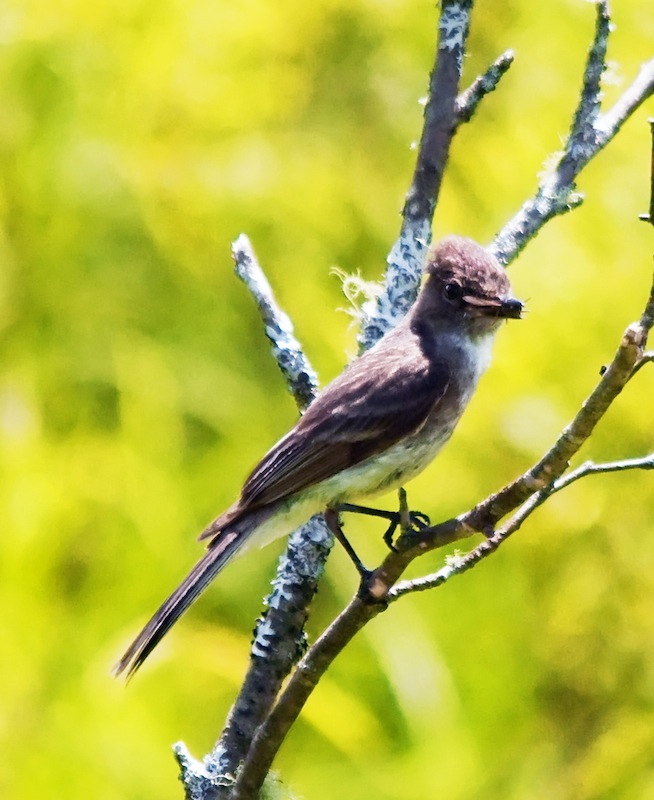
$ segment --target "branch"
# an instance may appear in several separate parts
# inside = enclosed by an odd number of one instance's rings
[[[639,215],[639,219],[648,223],[654,226],[654,118],[650,118],[648,121],[650,125],[650,133],[652,141],[651,150],[650,173],[650,194],[649,213]]]
[[[248,670],[238,695],[229,713],[224,731],[210,754],[201,762],[193,759],[182,742],[175,745],[174,751],[180,767],[187,797],[207,800],[227,795],[233,783],[233,776],[248,750],[256,729],[269,712],[284,680],[305,648],[304,629],[310,603],[314,595],[333,541],[321,517],[316,515],[290,537],[286,555],[281,559],[271,594],[265,601],[266,611],[257,624]],[[233,255],[237,273],[254,298],[264,324],[265,332],[272,345],[272,352],[301,411],[309,404],[317,392],[317,377],[294,334],[291,320],[278,306],[271,287],[256,258],[248,238],[242,234],[233,244]]]
[[[462,556],[458,554],[448,557],[445,566],[434,573],[414,579],[398,582],[387,594],[388,602],[393,602],[407,594],[437,588],[455,575],[467,571],[493,552],[510,535],[519,529],[528,517],[552,495],[580,479],[592,475],[637,469],[654,470],[654,452],[644,457],[597,464],[589,460],[575,470],[553,482],[550,487],[534,494],[527,500],[506,525],[491,538],[469,553]]]
[[[397,324],[415,301],[420,284],[425,253],[430,243],[433,217],[452,139],[460,125],[470,120],[482,99],[496,88],[514,61],[514,53],[509,49],[500,56],[465,90],[458,94],[464,52],[473,2],[450,2],[442,2],[439,23],[439,37],[434,68],[431,74],[428,99],[425,107],[423,128],[412,182],[406,196],[401,231],[388,256],[383,290],[373,303],[362,307],[362,332],[359,337],[360,350],[366,350]]]
[[[367,623],[383,610],[383,605],[365,604],[356,597],[319,638],[297,666],[274,709],[258,730],[247,758],[239,774],[235,787],[229,796],[230,800],[252,800],[258,796],[258,790],[266,776],[282,741],[299,715],[306,701],[337,653],[341,651]]]
[[[641,469],[645,470],[654,469],[654,453],[650,453],[649,455],[639,458],[626,459],[598,464],[590,460],[585,462],[577,468],[554,482],[551,488],[550,494],[553,494],[565,488],[574,482],[589,475],[603,474],[637,469]]]
[[[387,266],[383,291],[376,300],[373,308],[363,308],[362,332],[358,338],[361,350],[368,349],[403,318],[415,300],[419,286],[425,254],[431,240],[431,225],[453,136],[457,126],[457,98],[473,0],[442,0],[438,26],[439,34],[434,67],[431,73],[428,100],[425,107],[423,128],[413,177],[402,212],[403,220],[400,233],[387,258]]]
[[[321,516],[313,517],[290,537],[286,553],[280,560],[272,592],[265,600],[266,610],[256,627],[248,670],[238,695],[230,711],[224,731],[212,752],[205,760],[211,773],[222,775],[234,774],[247,753],[256,730],[270,710],[285,679],[305,648],[304,626],[308,615],[308,610],[334,541]],[[254,298],[264,323],[266,334],[272,344],[272,352],[301,411],[308,406],[317,393],[318,379],[294,335],[291,320],[278,306],[269,283],[257,261],[247,237],[242,234],[232,246],[237,274],[244,282]],[[229,784],[223,784],[223,794],[229,789]]]
[[[460,125],[470,120],[484,97],[495,89],[514,61],[513,50],[504,51],[466,90],[458,94],[463,59],[473,1],[442,2],[439,23],[439,37],[434,68],[431,74],[428,99],[425,107],[423,128],[412,182],[406,196],[401,231],[388,256],[383,290],[374,301],[363,306],[361,332],[359,342],[362,352],[370,347],[398,323],[414,302],[420,285],[425,254],[430,243],[433,217],[452,139]]]
[[[599,115],[601,96],[601,76],[607,66],[605,60],[610,27],[608,4],[607,0],[598,0],[597,5],[597,22],[595,35],[586,64],[580,101],[574,115],[566,146],[553,169],[544,175],[534,197],[523,204],[520,210],[498,233],[489,249],[504,265],[509,264],[551,217],[566,213],[583,202],[583,196],[575,191],[575,179],[588,162],[610,142],[626,121],[654,91],[654,59],[642,65],[637,77],[609,111]]]
[[[286,553],[281,558],[271,593],[265,600],[266,610],[257,623],[248,669],[238,695],[229,713],[223,733],[205,762],[210,774],[223,776],[235,774],[239,765],[245,758],[257,729],[269,713],[286,678],[306,648],[304,629],[310,604],[317,590],[317,584],[324,571],[325,562],[333,544],[333,540],[323,521],[322,514],[313,517],[290,537]],[[215,798],[227,796],[231,784],[222,784],[221,792]]]
[[[455,123],[457,129],[461,123],[470,121],[483,97],[496,89],[501,79],[513,63],[515,56],[513,50],[507,50],[493,62],[483,74],[477,77],[469,87],[460,94],[455,103]]]
[[[254,299],[263,322],[265,333],[272,346],[272,353],[294,397],[300,411],[304,410],[316,396],[318,389],[318,379],[316,373],[310,364],[293,332],[293,325],[287,314],[281,310],[277,304],[271,287],[255,255],[249,238],[242,233],[232,245],[232,251],[236,273],[246,286]]]

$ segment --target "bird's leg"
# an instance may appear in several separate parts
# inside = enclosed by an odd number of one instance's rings
[[[345,503],[338,506],[338,510],[343,512],[358,513],[364,515],[380,517],[389,521],[390,523],[386,531],[383,536],[383,540],[391,550],[395,550],[393,543],[393,536],[400,521],[399,512],[388,511],[355,504]]]
[[[323,515],[328,528],[342,545],[355,566],[361,578],[361,582],[362,586],[366,585],[372,573],[372,572],[365,567],[343,532],[339,518],[339,513],[340,507],[336,508],[327,507]]]
[[[430,525],[429,517],[421,512],[409,510],[406,498],[406,492],[400,488],[399,493],[400,506],[398,511],[390,511],[349,503],[338,504],[337,511],[356,513],[371,516],[375,516],[388,520],[390,524],[383,536],[384,541],[391,551],[395,551],[393,537],[399,525],[402,531],[419,531]]]
[[[375,508],[349,503],[341,503],[336,507],[339,512],[348,512],[355,513],[383,518],[389,520],[397,521],[398,512]]]

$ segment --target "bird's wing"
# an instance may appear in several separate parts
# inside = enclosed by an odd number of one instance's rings
[[[246,480],[238,505],[241,512],[284,498],[315,484],[384,451],[422,425],[433,408],[441,399],[449,383],[449,372],[445,364],[421,359],[419,368],[413,363],[400,360],[380,366],[364,357],[356,361],[317,398],[294,428],[269,451]]]

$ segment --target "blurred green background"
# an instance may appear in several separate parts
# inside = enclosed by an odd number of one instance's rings
[[[236,496],[248,469],[297,416],[271,357],[252,302],[231,271],[230,241],[246,231],[323,382],[337,374],[356,345],[333,266],[376,280],[399,227],[399,213],[412,171],[437,15],[425,0],[244,0],[163,2],[6,0],[0,8],[0,373],[1,482],[0,797],[178,798],[182,795],[169,744],[182,738],[198,757],[212,746],[245,669],[251,630],[283,543],[235,562],[179,625],[127,689],[108,674],[125,645],[201,552],[194,536]],[[594,477],[555,497],[494,559],[437,591],[406,599],[378,618],[334,664],[281,752],[276,766],[297,794],[316,800],[336,797],[389,799],[654,798],[654,496],[651,473]],[[532,464],[580,405],[631,320],[638,316],[650,285],[654,231],[635,219],[648,203],[650,102],[581,176],[586,205],[549,225],[511,268],[516,296],[529,300],[529,316],[500,333],[494,364],[446,453],[410,489],[411,504],[438,519],[461,511]],[[516,49],[516,65],[455,142],[436,220],[436,236],[455,231],[488,241],[533,189],[546,156],[560,146],[574,106],[594,22],[594,8],[582,0],[479,2],[473,18],[466,83],[508,46]],[[654,449],[652,369],[641,372],[581,454],[601,460],[643,454]],[[653,51],[654,11],[646,2],[616,2],[606,102],[613,102]],[[314,636],[349,598],[357,582],[346,556],[335,550],[309,623]],[[384,554],[378,527],[356,520],[349,532],[370,564]],[[438,568],[443,554],[432,554],[419,565],[422,572]]]

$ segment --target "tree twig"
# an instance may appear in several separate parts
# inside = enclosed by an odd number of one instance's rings
[[[536,493],[529,497],[516,513],[494,536],[465,555],[458,554],[448,557],[444,566],[437,572],[414,579],[399,582],[389,590],[387,598],[389,603],[397,600],[407,594],[436,588],[454,576],[470,569],[497,549],[501,543],[520,528],[529,516],[553,494],[566,488],[575,481],[591,475],[637,469],[654,470],[654,452],[644,457],[597,464],[591,461],[586,462],[576,469],[553,482],[551,486]]]
[[[415,300],[419,286],[425,254],[431,239],[431,226],[452,139],[456,129],[457,99],[473,0],[442,0],[438,26],[439,35],[434,67],[431,74],[428,98],[425,108],[423,128],[413,178],[407,194],[402,214],[403,220],[400,233],[388,256],[383,290],[371,308],[363,307],[363,322],[359,342],[361,350],[368,349],[403,318]]]
[[[552,485],[550,495],[565,488],[574,482],[589,475],[603,474],[638,469],[646,470],[654,469],[654,453],[651,453],[646,456],[639,458],[624,459],[611,462],[596,463],[591,460],[585,462],[575,469],[555,481]]]
[[[272,346],[272,355],[279,367],[300,411],[304,410],[314,398],[318,390],[318,378],[294,333],[293,325],[287,314],[278,306],[271,287],[256,257],[249,239],[245,234],[241,234],[233,243],[232,250],[236,273],[243,282],[255,301],[264,325],[264,331]]]
[[[650,194],[649,213],[639,215],[639,219],[648,223],[654,226],[654,118],[649,118],[648,122],[650,126],[651,146],[650,177]]]
[[[482,99],[489,93],[496,89],[501,79],[513,63],[515,56],[513,50],[507,50],[494,61],[483,74],[477,77],[470,86],[459,95],[455,103],[455,124],[457,128],[462,123],[470,121]]]
[[[434,68],[431,74],[428,99],[425,107],[423,128],[412,182],[406,196],[400,233],[389,252],[383,289],[374,301],[363,305],[361,332],[359,339],[360,349],[365,350],[374,344],[404,316],[416,298],[420,283],[425,254],[430,243],[433,217],[452,139],[460,125],[470,120],[484,97],[495,89],[514,61],[512,50],[505,51],[465,90],[458,94],[461,76],[462,59],[464,54],[473,2],[442,2],[439,23],[439,37]]]
[[[297,718],[307,699],[334,658],[335,652],[340,652],[368,622],[380,613],[382,606],[366,604],[356,597],[318,639],[299,663],[284,690],[280,699],[265,722],[260,726],[234,788],[229,796],[231,800],[254,800],[281,743]]]
[[[583,202],[583,196],[575,191],[575,179],[591,159],[611,141],[623,124],[645,100],[654,93],[654,59],[643,64],[636,78],[610,110],[600,115],[601,90],[600,81],[606,66],[605,60],[610,27],[608,4],[606,0],[596,2],[597,20],[595,35],[586,64],[580,101],[576,109],[566,145],[555,166],[544,175],[533,198],[525,202],[517,213],[496,236],[489,249],[505,265],[514,260],[530,239],[534,237],[547,221],[557,215],[566,213]]]

